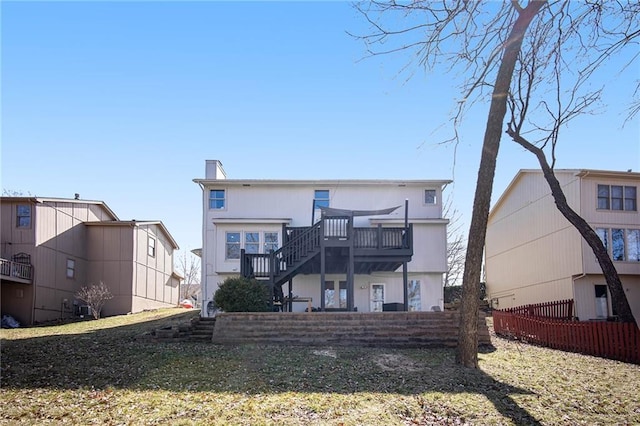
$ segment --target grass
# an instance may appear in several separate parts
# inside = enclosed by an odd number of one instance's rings
[[[152,312],[63,325],[1,331],[0,424],[213,425],[441,425],[477,424],[516,425],[623,425],[640,424],[640,366],[520,344],[492,337],[495,350],[480,354],[480,370],[469,370],[455,365],[453,350],[447,349],[326,348],[242,345],[229,347],[190,342],[158,343],[148,336],[151,331],[162,326],[187,322],[194,312],[177,309],[166,309]]]

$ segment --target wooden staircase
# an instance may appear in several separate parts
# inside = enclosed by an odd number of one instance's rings
[[[341,312],[313,312],[311,313],[221,313],[217,315],[216,324],[212,337],[212,342],[218,344],[241,344],[246,343],[321,346],[368,346],[391,347],[453,347],[457,346],[459,314],[455,312],[393,312],[371,313]],[[489,331],[486,322],[485,315],[482,311],[479,315],[479,345],[490,345]]]

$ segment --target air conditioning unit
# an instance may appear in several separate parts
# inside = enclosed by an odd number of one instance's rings
[[[91,307],[87,305],[81,305],[79,306],[78,307],[78,315],[82,317],[85,316],[92,316]]]

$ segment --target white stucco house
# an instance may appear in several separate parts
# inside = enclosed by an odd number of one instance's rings
[[[241,275],[262,280],[272,290],[274,310],[301,312],[310,308],[325,311],[337,310],[367,312],[390,310],[430,311],[443,309],[443,275],[447,268],[446,253],[448,220],[442,217],[442,192],[450,180],[280,180],[228,179],[219,160],[207,160],[205,179],[193,179],[202,189],[203,220],[202,277],[203,316],[212,315],[213,296],[218,287],[227,277]]]

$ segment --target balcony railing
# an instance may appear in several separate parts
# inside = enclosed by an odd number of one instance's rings
[[[5,259],[0,259],[0,275],[4,277],[8,277],[24,281],[32,281],[33,277],[33,266],[29,264],[21,263],[16,262]]]

